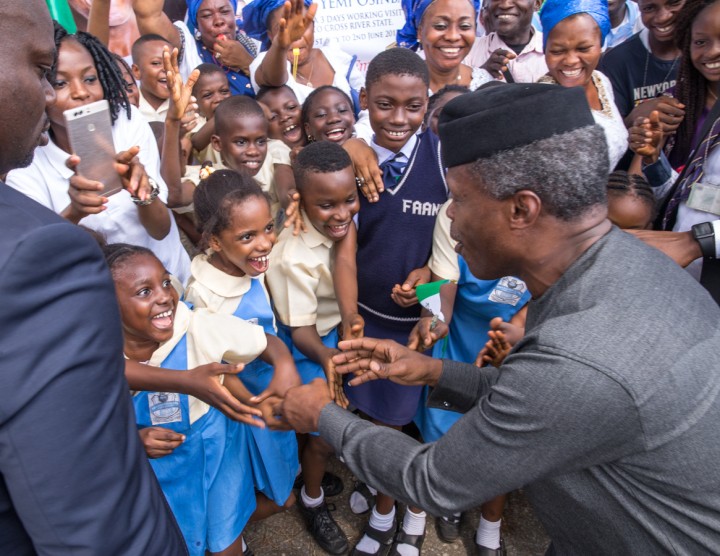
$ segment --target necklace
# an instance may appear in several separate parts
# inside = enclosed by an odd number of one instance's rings
[[[314,69],[314,65],[315,59],[314,61],[311,56],[311,62],[310,71],[307,77],[303,75],[298,71],[296,72],[296,76],[302,78],[305,82],[306,86],[313,88],[313,86],[310,80],[311,80],[313,73]]]
[[[717,95],[712,89],[708,87],[707,90],[708,94],[716,101],[718,100],[718,96]]]
[[[642,87],[644,88],[646,85],[647,75],[651,53],[649,46],[647,49],[645,62],[643,79],[643,83]],[[662,80],[661,79],[660,83],[665,83],[670,75],[673,71],[678,60],[681,56],[676,56],[673,60],[672,64]]]

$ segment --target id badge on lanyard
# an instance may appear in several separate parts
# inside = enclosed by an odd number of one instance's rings
[[[698,182],[692,185],[691,191],[687,201],[686,207],[720,216],[720,185]]]

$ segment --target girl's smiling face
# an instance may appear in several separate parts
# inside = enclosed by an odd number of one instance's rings
[[[308,136],[318,141],[326,140],[342,144],[352,136],[355,119],[352,105],[341,91],[326,89],[315,94],[312,100],[312,104],[307,111],[307,120],[305,124],[305,131]]]
[[[235,276],[247,276],[256,277],[267,271],[269,264],[269,256],[276,239],[274,220],[271,214],[269,204],[266,198],[254,195],[236,203],[231,208],[230,225],[218,234],[211,237],[209,243],[210,247],[214,252],[210,259],[211,264],[226,273]]]
[[[720,78],[720,2],[715,2],[698,13],[691,26],[690,57],[693,65],[709,83],[716,95]]]
[[[142,253],[130,257],[112,272],[122,320],[123,331],[126,341],[163,343],[171,339],[173,332],[174,317],[178,301],[178,294],[171,283],[170,276],[158,259],[152,255]]]

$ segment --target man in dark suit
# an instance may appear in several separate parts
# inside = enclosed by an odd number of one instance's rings
[[[187,553],[184,541],[149,466],[136,429],[124,374],[121,328],[112,282],[99,248],[88,234],[0,182],[0,441],[0,555],[51,554],[174,555]],[[54,60],[53,27],[43,0],[0,0],[0,34],[3,38],[0,53],[0,175],[30,163],[35,146],[47,141],[45,107],[56,98],[46,76]]]

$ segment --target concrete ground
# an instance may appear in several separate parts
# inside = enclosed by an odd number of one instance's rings
[[[307,531],[297,509],[294,508],[284,513],[276,515],[258,524],[251,524],[247,527],[245,539],[257,556],[321,556],[327,554],[316,545]],[[549,541],[522,492],[511,493],[506,506],[502,530],[508,556],[542,556],[546,551]],[[433,518],[429,517],[422,554],[426,556],[454,556],[475,554],[474,538],[479,516],[479,509],[464,515],[461,539],[452,544],[443,543],[437,537]],[[344,491],[338,496],[327,500],[336,507],[332,514],[342,529],[347,534],[351,549],[358,540],[368,515],[356,516],[350,510],[348,501],[355,479],[346,466],[334,459],[328,469],[342,478],[345,486]]]

